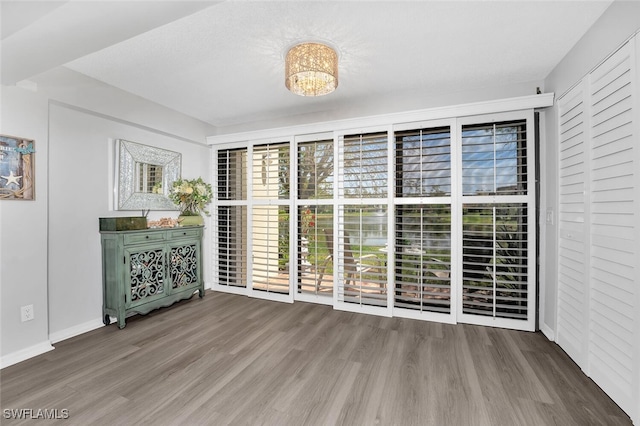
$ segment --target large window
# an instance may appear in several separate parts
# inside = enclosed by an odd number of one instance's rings
[[[249,295],[291,302],[295,300],[331,304],[338,309],[384,315],[531,329],[535,326],[535,217],[532,130],[533,112],[401,124],[360,131],[300,135],[281,143],[247,143],[247,149],[218,150],[217,276],[220,289],[246,288]]]

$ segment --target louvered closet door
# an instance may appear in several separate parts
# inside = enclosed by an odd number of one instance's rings
[[[581,83],[559,100],[559,196],[558,219],[559,242],[558,253],[558,310],[557,341],[578,364],[584,368],[586,345],[587,296],[588,292],[587,265],[586,255],[588,243],[585,221],[587,210],[585,203],[587,149],[585,121],[584,88]]]
[[[637,276],[639,272],[637,231],[638,221],[637,214],[640,188],[635,185],[640,168],[638,163],[639,135],[634,134],[634,120],[639,120],[640,111],[634,110],[634,99],[631,62],[631,49],[628,43],[589,75],[591,152],[590,175],[590,265],[589,364],[590,374],[598,384],[625,408],[635,404],[631,399],[634,375],[638,373],[637,369],[638,359],[633,360],[634,344],[634,320],[638,320]]]
[[[559,245],[557,342],[604,391],[633,418],[639,416],[640,386],[640,306],[638,293],[640,289],[640,259],[638,255],[640,200],[640,143],[639,134],[637,40],[631,39],[559,100],[560,159],[559,166]]]

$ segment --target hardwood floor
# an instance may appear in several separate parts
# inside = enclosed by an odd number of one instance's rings
[[[553,343],[540,334],[465,325],[452,325],[333,311],[332,307],[305,303],[286,304],[208,291],[204,299],[195,298],[149,314],[129,318],[125,329],[119,330],[115,324],[55,344],[55,350],[0,371],[2,413],[10,409],[47,409],[68,410],[69,419],[52,421],[64,425],[199,424],[350,425],[630,425],[630,419]],[[52,420],[3,420],[1,424],[49,424]]]

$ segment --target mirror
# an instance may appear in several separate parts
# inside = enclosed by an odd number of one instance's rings
[[[174,181],[180,178],[181,170],[181,154],[176,152],[124,140],[117,140],[117,163],[118,167],[116,180],[117,210],[177,210],[177,206],[167,197]]]

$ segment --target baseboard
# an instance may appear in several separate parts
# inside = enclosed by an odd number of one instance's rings
[[[539,327],[541,332],[551,341],[555,341],[555,334],[553,330],[545,324],[540,324]]]
[[[104,326],[102,319],[98,319],[87,322],[53,333],[49,336],[51,343],[56,343],[79,335],[96,329]]]
[[[11,353],[0,358],[0,369],[2,369],[34,357],[50,351],[54,349],[50,341],[46,341],[30,347]]]

